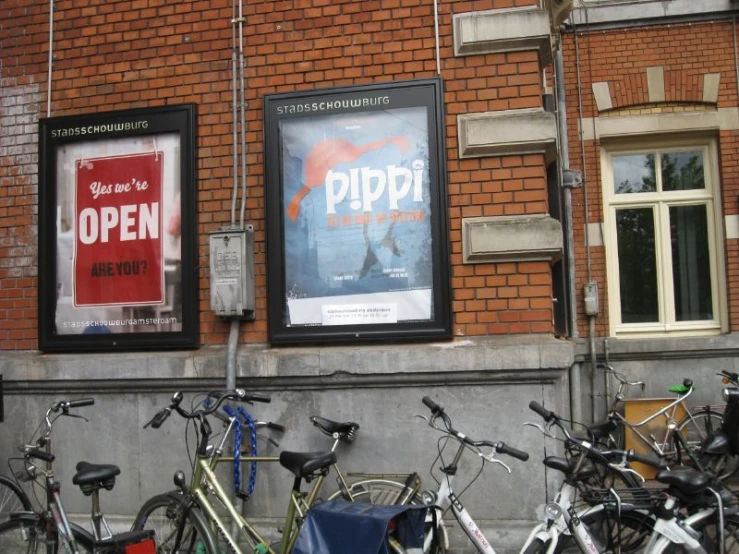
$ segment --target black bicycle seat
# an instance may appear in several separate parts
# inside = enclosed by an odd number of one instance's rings
[[[115,481],[115,476],[120,475],[120,467],[110,464],[94,464],[80,460],[76,466],[77,472],[73,478],[73,484],[80,486],[84,494],[89,495],[95,490],[103,488],[110,490],[114,487]]]
[[[356,437],[356,432],[359,428],[359,424],[352,422],[345,422],[341,423],[317,416],[311,416],[310,419],[313,423],[316,426],[325,434],[333,437],[334,433],[338,434],[340,440],[349,443],[353,442]]]
[[[336,463],[337,459],[334,452],[301,452],[281,451],[279,458],[280,464],[293,473],[296,477],[303,478],[311,475]]]

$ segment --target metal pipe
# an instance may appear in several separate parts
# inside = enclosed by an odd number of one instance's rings
[[[436,59],[437,73],[440,76],[440,50],[439,29],[438,6],[438,0],[434,0],[434,14],[435,36]]]
[[[589,213],[588,190],[588,182],[586,169],[585,150],[583,135],[583,119],[582,86],[580,68],[579,44],[577,30],[575,29],[574,34],[576,58],[576,67],[578,98],[579,126],[583,180],[584,225],[584,232],[586,255],[587,279],[588,283],[592,281],[592,266],[589,235]],[[588,315],[588,325],[589,349],[591,368],[591,404],[593,421],[596,415],[595,406],[595,391],[597,371],[597,357],[595,349],[595,315]],[[586,24],[587,26],[587,10],[585,10]],[[593,126],[595,129],[595,117],[593,117]],[[591,66],[590,56],[587,63]]]
[[[238,19],[239,41],[240,79],[240,104],[241,124],[240,128],[241,136],[241,172],[242,194],[242,200],[240,218],[240,229],[244,231],[244,218],[246,203],[246,134],[245,111],[245,80],[244,75],[245,69],[243,45],[243,25],[244,21],[242,0],[239,0],[239,15]]]
[[[735,74],[737,81],[737,90],[739,93],[739,55],[737,51],[737,33],[736,18],[735,14],[732,18],[733,38],[734,50]]]
[[[229,336],[227,357],[226,386],[227,390],[232,390],[236,388],[236,377],[237,355],[237,351],[239,335],[240,321],[234,317],[231,321]]]
[[[570,168],[568,135],[567,134],[567,123],[563,59],[561,45],[557,51],[555,57],[554,77],[555,81],[555,91],[557,99],[557,118],[559,141],[560,168],[559,172],[560,186],[563,181],[562,176],[562,170]],[[574,339],[579,336],[577,325],[576,285],[575,272],[574,238],[571,189],[565,186],[564,190],[565,226],[567,246],[567,260],[569,296],[570,334]]]
[[[237,129],[237,86],[236,81],[237,77],[237,73],[236,59],[237,55],[235,47],[232,52],[232,109],[233,131],[233,185],[231,211],[231,228],[235,227],[236,218],[235,213],[237,199],[238,183],[238,151],[237,146],[238,142]],[[232,43],[235,45],[235,36]],[[232,30],[234,28],[232,23]]]
[[[562,171],[570,168],[565,94],[564,73],[562,50],[560,45],[555,54],[554,76],[557,107],[557,113],[559,164],[558,176],[560,187],[563,182]],[[576,291],[573,218],[571,188],[564,187],[564,213],[565,238],[567,246],[567,265],[569,300],[570,337],[578,338]],[[583,421],[582,414],[581,363],[575,363],[570,366],[569,377],[570,406],[572,419],[576,421]]]
[[[49,28],[48,63],[47,101],[47,117],[51,117],[51,104],[52,82],[53,52],[53,33],[54,11],[54,0],[50,0]]]

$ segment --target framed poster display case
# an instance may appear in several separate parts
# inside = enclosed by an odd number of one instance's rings
[[[431,79],[264,96],[269,341],[273,343],[318,343],[446,338],[451,337],[447,232],[446,178],[442,80]]]
[[[190,104],[41,119],[39,126],[39,345],[42,352],[99,351],[187,348],[198,346],[196,260],[195,105]]]

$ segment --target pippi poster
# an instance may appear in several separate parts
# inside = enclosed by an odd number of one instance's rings
[[[282,323],[289,337],[304,331],[306,337],[318,328],[330,335],[351,327],[355,339],[359,328],[392,333],[397,328],[418,329],[440,323],[439,303],[446,273],[439,242],[443,233],[440,191],[444,189],[439,169],[438,130],[434,101],[425,102],[405,89],[391,87],[378,89],[360,89],[354,94],[285,100],[271,107],[276,123],[278,154],[275,158],[282,188],[279,200],[268,195],[273,210],[279,213],[282,259],[280,265]]]
[[[40,126],[41,179],[40,202],[40,260],[47,270],[40,268],[39,285],[40,339],[42,350],[113,349],[191,346],[197,341],[193,294],[185,292],[195,286],[191,275],[194,232],[193,105],[45,119]]]

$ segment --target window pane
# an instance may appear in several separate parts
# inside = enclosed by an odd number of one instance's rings
[[[615,194],[622,194],[646,192],[656,192],[655,164],[655,158],[653,154],[639,154],[635,155],[613,156],[614,186]]]
[[[616,217],[620,286],[621,316],[623,323],[659,322],[658,297],[655,243],[655,230],[652,208],[616,210]]]
[[[677,321],[713,320],[708,235],[707,210],[705,205],[694,206],[677,206],[669,208],[670,220],[675,312]]]
[[[703,155],[701,151],[690,151],[686,152],[677,152],[662,154],[661,161],[662,187],[664,191],[673,191],[701,189],[705,188],[704,178]]]

